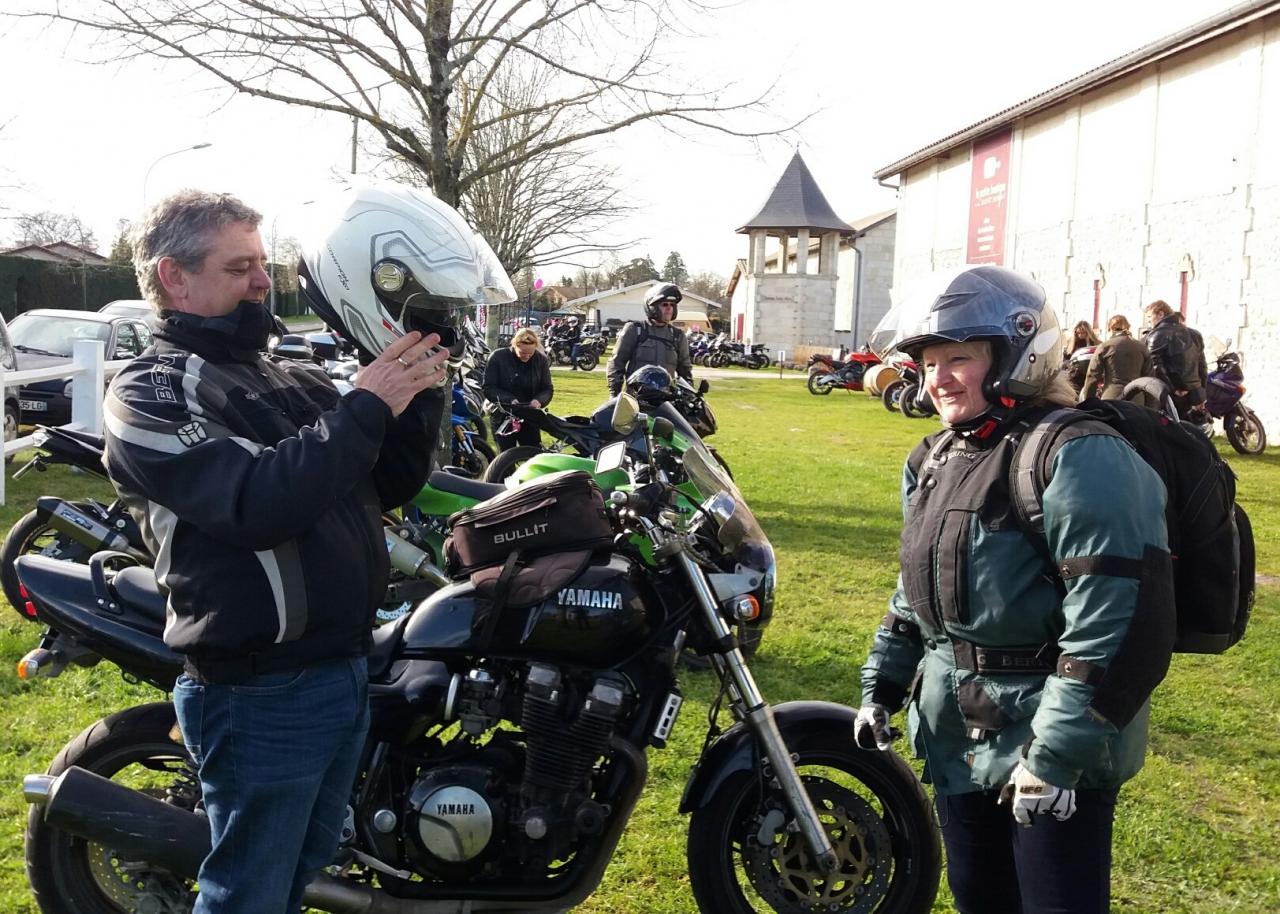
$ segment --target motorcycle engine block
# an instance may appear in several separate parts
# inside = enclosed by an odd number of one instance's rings
[[[430,770],[415,783],[410,792],[407,812],[403,825],[404,845],[413,868],[446,877],[466,876],[498,852],[505,832],[506,805],[502,797],[503,776],[491,767],[459,765]]]

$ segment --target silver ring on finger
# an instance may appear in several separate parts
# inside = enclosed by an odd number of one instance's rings
[[[410,363],[406,362],[401,356],[397,356],[396,361],[404,367],[407,371],[411,369]]]

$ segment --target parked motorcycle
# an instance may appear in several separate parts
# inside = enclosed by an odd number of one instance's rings
[[[851,391],[859,391],[863,389],[863,379],[868,368],[881,363],[880,358],[868,350],[858,350],[853,352],[844,360],[838,360],[824,354],[816,353],[810,356],[807,367],[808,371],[807,386],[810,393],[816,395],[829,395],[833,389],[843,389]]]
[[[38,497],[36,507],[13,524],[0,547],[0,585],[10,604],[26,619],[34,619],[35,611],[21,591],[13,566],[20,555],[37,554],[64,561],[85,562],[95,552],[106,549],[124,552],[149,561],[149,556],[137,524],[118,500],[106,503],[93,499],[69,500],[47,495]],[[104,479],[106,475],[102,462],[104,445],[102,437],[61,427],[37,426],[32,437],[36,454],[13,475],[16,480],[30,471],[45,472],[50,466],[67,465]]]
[[[898,371],[898,377],[890,381],[881,391],[882,404],[891,412],[900,411],[907,418],[923,418],[937,414],[932,400],[922,392],[922,381],[917,364],[910,359],[901,359],[894,363]]]
[[[597,887],[644,785],[647,747],[665,747],[682,704],[675,659],[685,643],[709,656],[736,724],[720,734],[715,716],[679,806],[689,816],[688,881],[699,910],[710,912],[853,910],[895,914],[930,910],[940,875],[940,847],[928,800],[910,768],[894,753],[859,750],[851,740],[854,710],[826,702],[766,703],[734,639],[734,630],[759,624],[771,610],[775,574],[772,550],[741,495],[702,446],[693,446],[678,460],[669,446],[675,429],[658,417],[649,426],[646,461],[628,462],[621,443],[602,456],[596,472],[624,471],[631,484],[608,501],[615,544],[522,610],[510,608],[493,625],[485,622],[488,603],[470,582],[457,582],[417,606],[402,622],[377,629],[369,662],[372,723],[336,861],[306,889],[306,905],[341,914],[567,910],[581,903]],[[93,725],[62,750],[46,774],[26,777],[23,794],[32,805],[26,837],[27,874],[43,914],[112,914],[126,910],[187,911],[209,838],[192,761],[177,736],[173,707],[167,701],[127,709]],[[145,681],[170,683],[182,664],[161,642],[154,577],[137,567],[110,574],[39,557],[23,557],[17,570],[43,620],[94,639],[125,672]],[[629,436],[644,422],[634,398],[623,397],[613,415],[615,433]],[[667,511],[681,484],[694,486],[702,509],[681,516]]]
[[[1266,446],[1266,432],[1258,416],[1243,402],[1246,389],[1243,383],[1244,377],[1239,353],[1231,350],[1229,340],[1226,349],[1217,359],[1215,368],[1207,377],[1205,402],[1193,412],[1193,418],[1202,420],[1200,424],[1211,434],[1214,419],[1221,419],[1226,437],[1232,446],[1239,454],[1254,455],[1263,453]]]
[[[579,370],[590,371],[598,366],[604,347],[604,341],[602,337],[584,334],[576,341],[557,334],[549,334],[543,343],[551,364],[566,366],[576,366]],[[577,349],[577,355],[573,355],[575,345]]]
[[[553,442],[548,447],[518,446],[498,454],[485,472],[485,481],[503,482],[520,466],[538,455],[570,453],[592,460],[603,446],[616,440],[617,436],[609,422],[617,399],[612,397],[596,409],[591,416],[559,417],[546,410],[520,406],[502,407],[502,420],[495,419],[498,429],[518,430],[514,423],[532,422]],[[671,395],[658,398],[649,403],[655,415],[662,415],[675,425],[681,442],[691,439],[697,440],[715,432],[716,424],[715,415],[703,397],[710,385],[704,379],[696,389],[686,382],[673,386]],[[728,471],[728,465],[719,453],[708,447],[716,460]],[[632,445],[638,447],[638,438]]]

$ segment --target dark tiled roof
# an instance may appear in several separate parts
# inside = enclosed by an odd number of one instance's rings
[[[1275,0],[1252,0],[1234,6],[1212,17],[1085,72],[1079,76],[1044,91],[930,144],[891,164],[877,170],[872,177],[877,180],[904,173],[911,168],[947,151],[964,145],[1016,120],[1036,113],[1073,96],[1095,89],[1105,83],[1124,76],[1154,61],[1194,46],[1245,25],[1270,13],[1280,10],[1280,3]]]
[[[837,217],[801,157],[797,151],[773,189],[768,199],[757,215],[736,230],[741,234],[753,229],[798,229],[805,228],[822,231],[852,232],[853,228]]]

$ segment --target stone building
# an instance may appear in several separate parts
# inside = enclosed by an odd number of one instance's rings
[[[1242,352],[1252,406],[1273,429],[1280,429],[1280,216],[1280,2],[1247,2],[1093,69],[937,141],[877,171],[875,179],[899,183],[894,285],[899,288],[925,273],[966,263],[999,263],[1035,276],[1067,325],[1086,319],[1097,327],[1118,312],[1138,326],[1144,304],[1163,298],[1203,332],[1212,356],[1215,342],[1232,341]]]
[[[800,345],[796,352],[797,360],[802,361],[807,357],[809,347],[825,350],[841,346],[853,349],[865,343],[868,335],[890,307],[890,293],[893,282],[896,211],[890,210],[849,220],[853,234],[839,238],[836,264],[837,282],[833,321],[825,334],[815,331],[812,339]],[[736,264],[726,289],[731,308],[731,329],[736,339],[745,339],[748,261],[740,258]],[[810,238],[808,270],[810,274],[818,273],[820,240]],[[778,263],[781,252],[779,248],[766,257],[765,273],[781,273]],[[794,247],[789,251],[788,271],[794,274],[796,251]]]
[[[837,304],[837,255],[840,237],[854,234],[854,228],[836,217],[797,150],[760,211],[736,231],[749,236],[749,252],[746,264],[746,281],[740,306],[731,313],[733,335],[792,354],[800,345],[832,346]],[[771,259],[766,252],[766,241],[774,237],[780,247]],[[816,269],[811,269],[813,257],[796,255],[797,251],[809,252],[812,241],[816,246]]]

